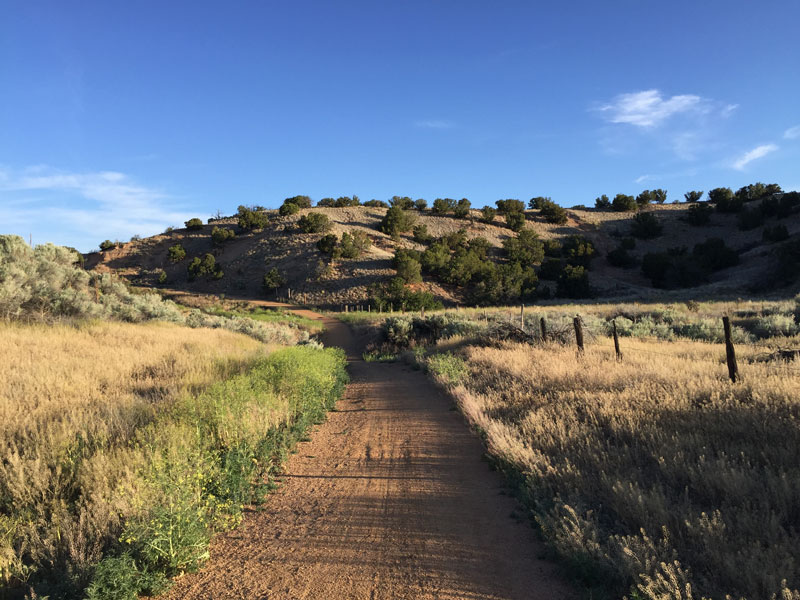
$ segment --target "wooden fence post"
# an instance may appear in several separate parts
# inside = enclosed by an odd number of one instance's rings
[[[576,341],[578,349],[578,354],[584,354],[584,342],[582,324],[580,316],[576,316],[573,320],[574,330],[575,328]]]
[[[723,323],[725,339],[726,353],[726,359],[730,380],[735,383],[739,378],[738,366],[736,361],[735,350],[733,344],[729,317],[727,315],[723,317]]]
[[[421,308],[421,318],[425,319],[425,308],[423,305]]]
[[[520,328],[523,332],[525,331],[524,312],[525,305],[521,303],[520,310]]]
[[[540,327],[542,342],[546,342],[547,340],[547,335],[546,322],[544,317],[540,317]]]
[[[617,361],[622,361],[622,354],[620,348],[615,318],[612,322],[612,328],[616,357]]]

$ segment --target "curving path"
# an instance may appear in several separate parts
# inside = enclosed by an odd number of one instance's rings
[[[351,382],[337,408],[289,460],[284,481],[259,511],[247,513],[240,529],[219,535],[211,545],[211,558],[200,572],[180,578],[164,598],[177,599],[470,599],[558,599],[575,597],[569,587],[555,575],[553,565],[539,558],[543,550],[529,525],[511,518],[517,503],[504,494],[503,479],[482,461],[483,448],[446,396],[421,373],[401,364],[367,363],[360,359],[360,346],[348,326],[310,311],[298,310],[300,314],[325,321],[324,342],[347,350]]]

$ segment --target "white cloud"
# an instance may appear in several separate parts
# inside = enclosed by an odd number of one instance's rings
[[[775,151],[778,150],[778,146],[774,144],[763,144],[765,145],[760,145],[747,152],[733,162],[731,166],[737,170],[742,170],[751,162]]]
[[[710,110],[709,101],[699,96],[690,94],[680,95],[664,98],[659,90],[654,89],[617,95],[610,103],[600,106],[599,110],[609,122],[629,124],[644,128],[652,128],[661,124],[672,116],[683,113],[706,113]]]
[[[454,125],[452,122],[444,120],[437,120],[423,120],[415,122],[415,126],[419,128],[436,129],[446,129],[454,127]]]
[[[635,183],[642,183],[652,177],[648,174],[646,174],[640,176],[635,179]]]
[[[785,131],[783,135],[784,139],[796,139],[800,138],[800,125],[789,128]]]
[[[178,225],[188,216],[176,204],[176,199],[163,191],[140,184],[124,173],[109,171],[79,173],[60,171],[44,166],[28,168],[18,172],[6,170],[0,174],[0,192],[3,196],[4,223],[17,228],[16,233],[34,231],[38,240],[69,244],[79,248],[88,248],[96,245],[98,237],[114,239],[126,239],[134,234],[149,235],[160,232],[168,225]]]

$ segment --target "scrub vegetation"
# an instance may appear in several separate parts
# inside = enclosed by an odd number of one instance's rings
[[[308,342],[308,332],[298,320],[267,313],[212,315],[183,308],[156,295],[137,292],[110,275],[84,273],[74,251],[46,244],[32,249],[15,236],[0,236],[0,535],[0,588],[11,597],[130,599],[165,588],[170,577],[196,569],[207,557],[212,533],[238,525],[245,505],[258,503],[271,488],[291,447],[315,423],[320,422],[342,392],[346,379],[344,353]]]

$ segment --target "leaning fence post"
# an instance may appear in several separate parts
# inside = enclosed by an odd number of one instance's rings
[[[579,355],[584,353],[584,342],[582,324],[580,316],[576,316],[573,320],[574,330],[575,328],[576,341]]]
[[[735,354],[735,350],[733,344],[729,317],[727,315],[723,317],[723,325],[725,338],[726,354],[726,359],[730,380],[735,383],[739,378],[738,367]]]
[[[540,327],[542,342],[546,342],[547,340],[547,335],[546,322],[544,317],[540,317]]]
[[[622,361],[622,354],[620,348],[617,330],[615,318],[612,322],[612,328],[616,357],[617,361]]]

